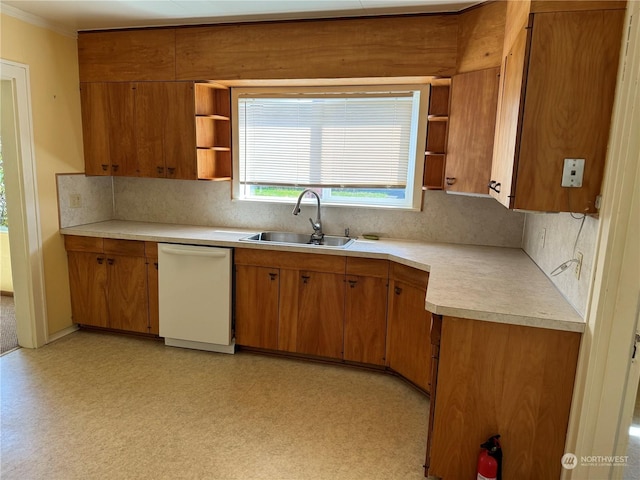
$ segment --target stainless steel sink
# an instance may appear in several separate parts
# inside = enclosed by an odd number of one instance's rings
[[[353,243],[355,239],[347,237],[324,235],[323,239],[319,242],[312,241],[310,234],[303,234],[288,232],[283,232],[267,231],[245,237],[240,239],[242,241],[261,243],[292,245],[306,245],[323,247],[342,248],[346,248]]]

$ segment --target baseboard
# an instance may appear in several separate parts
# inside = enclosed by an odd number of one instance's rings
[[[57,332],[49,336],[48,339],[47,343],[49,343],[59,339],[78,330],[80,328],[75,324],[71,326]]]
[[[5,296],[12,297],[14,296],[14,292],[12,291],[8,291],[0,290],[0,296]]]

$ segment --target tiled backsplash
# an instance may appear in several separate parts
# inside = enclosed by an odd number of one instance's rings
[[[426,241],[521,247],[524,214],[506,210],[493,199],[452,195],[443,192],[425,191],[424,209],[420,212],[363,208],[322,206],[323,231],[329,234],[341,234],[349,227],[352,237],[371,232],[382,236]],[[231,200],[231,186],[229,182],[207,182],[138,178],[114,177],[115,219],[245,228],[260,230],[282,230],[300,232],[310,231],[308,217],[315,217],[315,205],[303,206],[301,216],[292,216],[293,201],[289,204],[272,204]]]
[[[58,174],[56,177],[57,181],[59,214],[59,223],[61,228],[109,220],[113,218],[113,186],[112,177],[88,177],[82,174]],[[72,205],[74,198],[77,203]]]
[[[575,264],[571,264],[568,269],[556,276],[550,276],[551,272],[565,261],[574,258],[574,245],[582,222],[581,215],[574,217],[567,213],[549,214],[527,213],[525,223],[522,247],[526,252],[547,275],[561,292],[580,314],[584,316],[586,308],[594,259],[596,241],[599,224],[598,218],[586,217],[576,246],[576,252],[581,252],[583,256],[581,271],[579,281],[575,275]]]

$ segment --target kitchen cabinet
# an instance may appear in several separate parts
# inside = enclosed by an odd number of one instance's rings
[[[403,265],[392,263],[390,268],[389,283],[388,322],[386,356],[387,366],[409,380],[425,391],[430,391],[431,375],[431,347],[430,340],[431,318],[429,313],[425,309],[426,290],[428,281],[428,273]]]
[[[439,190],[443,189],[444,174],[447,144],[447,137],[449,106],[450,79],[439,79],[433,81],[430,88],[430,92],[427,123],[426,142],[425,161],[423,177],[423,188],[428,189]]]
[[[507,7],[507,28],[502,61],[494,151],[489,193],[507,208],[541,211],[564,211],[595,213],[603,175],[616,80],[624,12],[617,4],[606,10],[560,11],[545,11],[529,14],[527,2],[514,2]],[[581,187],[563,187],[561,183],[565,159],[585,159],[584,175]],[[576,2],[585,8],[603,6],[597,2]],[[531,11],[544,2],[531,2]]]
[[[137,153],[140,170],[140,176],[179,179],[197,179],[197,169],[195,155],[195,125],[194,84],[190,82],[138,82],[136,89],[135,108],[136,114]]]
[[[231,106],[229,88],[215,83],[196,83],[195,88],[195,98],[197,165],[199,179],[216,180],[230,180],[232,173],[231,148]]]
[[[68,252],[73,321],[79,324],[143,333],[149,333],[149,309],[147,279],[147,267],[144,251],[144,242],[83,237],[65,236],[65,246]]]
[[[134,111],[135,85],[128,83],[93,83],[81,85],[82,122],[83,128],[83,140],[85,156],[85,171],[87,175],[110,175],[133,176],[138,175],[138,169],[135,148],[136,143]]]
[[[387,307],[389,262],[385,260],[369,259],[348,256],[346,264],[346,276],[344,330],[344,360],[377,365],[385,365],[386,349]]]
[[[274,350],[278,350],[278,316],[280,281],[280,269],[276,268],[236,264],[235,271],[235,312],[236,322],[235,335],[237,344],[247,346]]]
[[[450,192],[486,194],[491,175],[491,171],[499,81],[499,68],[494,68],[460,74],[452,78],[446,165],[445,174],[445,189]]]
[[[149,333],[155,335],[159,335],[159,301],[158,278],[159,269],[158,260],[158,247],[156,242],[145,242],[145,252],[147,271],[148,299],[149,305]]]
[[[564,451],[581,335],[580,333],[457,318],[441,317],[441,333],[439,341],[436,388],[432,393],[430,411],[432,429],[428,433],[426,475],[446,479],[473,478],[476,471],[478,446],[491,435],[499,434],[506,453],[502,463],[503,478],[534,479],[557,479],[561,477],[561,461]]]

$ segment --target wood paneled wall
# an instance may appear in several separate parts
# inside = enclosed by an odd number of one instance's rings
[[[463,73],[501,66],[507,3],[503,1],[493,1],[468,10],[458,15],[457,73]]]
[[[176,78],[180,80],[219,79],[223,80],[244,79],[333,78],[413,76],[433,75],[449,76],[455,73],[457,42],[457,19],[455,15],[425,15],[421,16],[390,17],[261,23],[184,28],[176,30]]]

